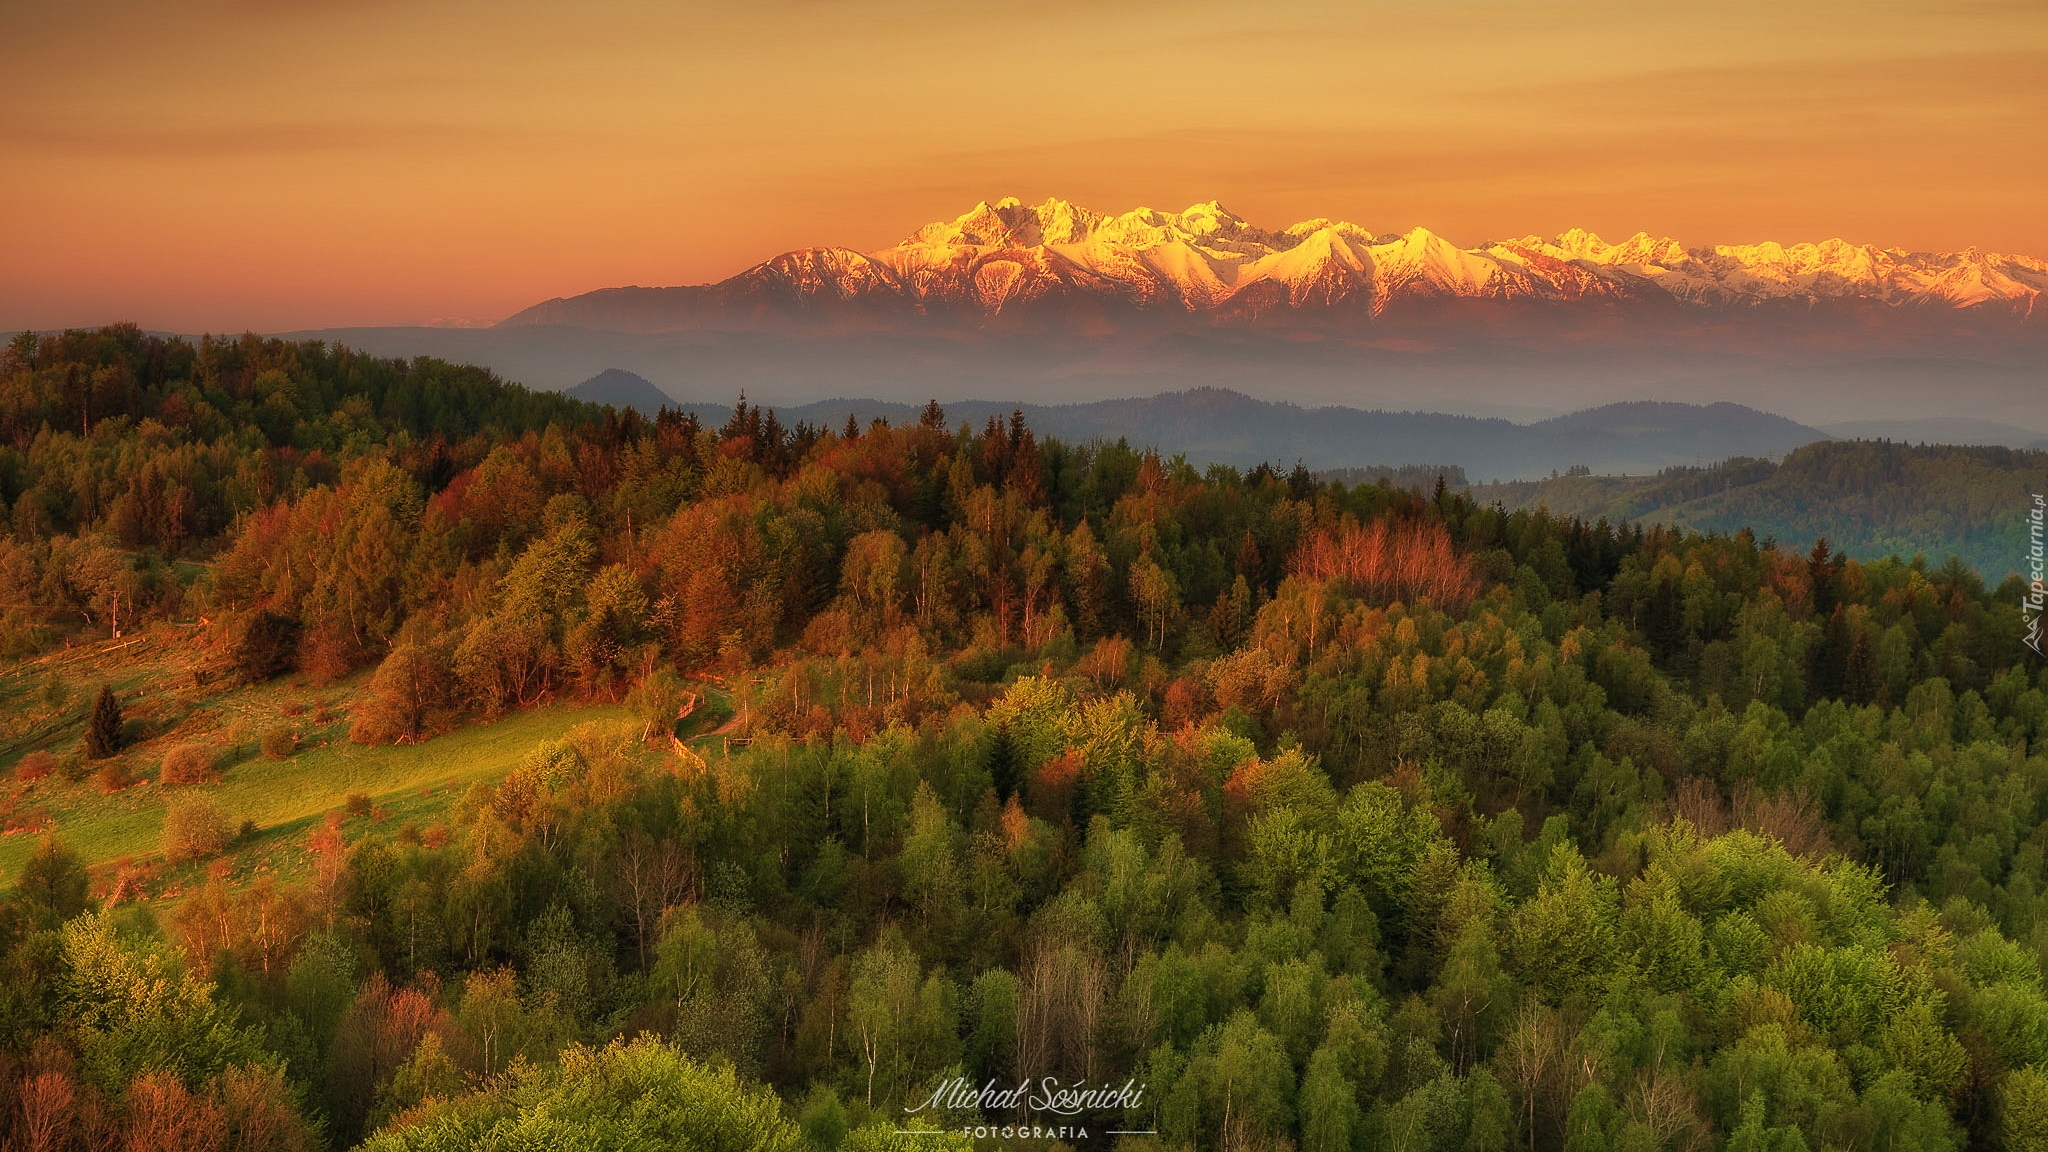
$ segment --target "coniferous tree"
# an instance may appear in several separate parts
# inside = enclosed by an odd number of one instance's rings
[[[53,928],[87,910],[91,905],[89,876],[81,858],[53,835],[45,835],[24,865],[16,886],[16,903],[38,927]]]
[[[1881,683],[1875,650],[1867,632],[1858,630],[1851,642],[1847,653],[1841,694],[1850,702],[1861,705],[1871,703],[1876,699]]]
[[[123,715],[120,704],[110,686],[103,684],[99,689],[88,723],[85,739],[86,752],[90,759],[107,759],[120,750]]]
[[[995,726],[990,742],[986,766],[990,779],[999,799],[1007,801],[1018,789],[1021,783],[1017,752],[1008,724]]]

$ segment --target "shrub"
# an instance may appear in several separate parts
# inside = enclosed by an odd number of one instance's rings
[[[67,780],[73,782],[83,781],[91,771],[89,762],[82,751],[72,751],[58,762],[58,772]]]
[[[55,756],[46,750],[37,749],[28,753],[17,762],[16,771],[17,780],[30,781],[48,777],[57,770],[58,762]]]
[[[102,793],[109,794],[123,790],[139,782],[127,762],[119,760],[111,760],[102,764],[95,774],[95,780]]]
[[[350,817],[362,817],[369,816],[372,811],[372,799],[366,794],[358,792],[347,795],[345,799],[345,808]]]
[[[60,674],[52,672],[43,682],[39,692],[39,699],[44,708],[54,712],[62,710],[71,701],[71,688]]]
[[[325,615],[304,632],[297,649],[297,667],[314,685],[330,685],[347,676],[362,659],[361,645],[355,642],[350,630],[340,619],[331,615]]]
[[[259,745],[262,755],[268,759],[279,760],[288,758],[296,751],[297,741],[295,733],[289,725],[276,725],[266,729],[261,736]]]
[[[231,640],[231,658],[237,677],[248,684],[271,679],[290,668],[298,645],[299,623],[296,619],[265,611],[255,613],[240,620]]]
[[[209,746],[197,743],[187,743],[174,746],[165,753],[160,767],[159,782],[166,786],[196,784],[212,778],[214,774],[214,752]]]
[[[174,863],[211,858],[222,852],[231,842],[233,834],[229,820],[209,797],[194,794],[179,797],[168,806],[165,814],[162,846],[166,858]]]
[[[286,717],[294,718],[306,713],[306,706],[303,702],[294,701],[284,704],[280,709],[281,714]]]

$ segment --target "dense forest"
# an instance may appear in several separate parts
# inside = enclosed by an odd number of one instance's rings
[[[2032,495],[2048,483],[2048,453],[1991,446],[1924,445],[1886,441],[1817,441],[1790,452],[1780,461],[1739,457],[1705,467],[1670,467],[1653,476],[1599,476],[1583,470],[1549,480],[1490,483],[1470,488],[1473,499],[1512,508],[1544,506],[1562,515],[1625,521],[1650,521],[1725,535],[1748,527],[1761,538],[1809,542],[1824,535],[1848,555],[1866,559],[1925,554],[1937,565],[1953,554],[1994,580],[2024,568],[2029,544],[2025,522]]]
[[[481,370],[253,338],[185,343],[121,328],[14,339],[0,361],[3,644],[54,720],[3,752],[8,805],[92,787],[120,798],[162,792],[163,856],[194,879],[174,896],[44,828],[0,905],[0,1120],[8,1149],[981,1148],[1560,1150],[2048,1149],[2048,679],[2023,657],[2016,582],[1992,590],[1962,561],[1853,560],[1831,547],[1488,507],[1455,492],[1317,480],[1304,468],[1196,469],[1120,443],[1041,440],[1021,417],[955,428],[935,403],[914,421],[791,426],[743,401],[720,428],[670,410],[651,420],[499,383]],[[460,793],[431,824],[375,817],[394,797],[353,795],[293,841],[290,867],[248,864],[237,847],[266,832],[220,804],[208,748],[123,718],[123,684],[70,698],[36,660],[116,649],[121,633],[186,637],[192,694],[300,684],[332,704],[344,744],[406,755],[568,700],[600,703],[633,720],[580,723]],[[1109,1111],[962,1108],[947,1083],[1045,1082],[1125,1089]],[[257,773],[293,754],[265,732]]]

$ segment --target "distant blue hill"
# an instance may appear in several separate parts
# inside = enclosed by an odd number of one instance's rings
[[[1427,465],[1431,480],[1439,468],[1459,468],[1473,480],[1531,479],[1581,468],[1596,474],[1645,474],[1676,465],[1705,465],[1732,457],[1777,457],[1828,436],[1787,418],[1731,403],[1634,402],[1606,405],[1531,424],[1444,413],[1296,406],[1219,388],[1198,388],[1146,397],[1053,405],[981,400],[943,402],[949,423],[980,427],[991,415],[1001,419],[1020,407],[1036,432],[1070,442],[1127,439],[1133,446],[1184,455],[1197,466],[1219,463],[1246,468],[1265,461],[1289,469],[1299,460],[1314,471]],[[837,430],[851,414],[862,424],[871,419],[916,420],[920,405],[843,399],[788,406],[769,404],[788,427],[802,421]],[[680,404],[716,427],[731,411],[723,404]]]
[[[1511,510],[1541,506],[1561,515],[1666,524],[1729,534],[1744,528],[1804,551],[1823,536],[1836,548],[1863,560],[1924,555],[1934,564],[1956,555],[1990,581],[2024,570],[2030,541],[2027,514],[2048,462],[2048,453],[1990,445],[1909,444],[1882,440],[1831,440],[1803,446],[1780,460],[1730,459],[1704,468],[1676,467],[1655,476],[1572,475],[1543,480],[1474,485],[1467,492],[1482,504],[1500,503]]]
[[[676,401],[651,382],[638,374],[618,368],[610,368],[564,391],[566,395],[594,403],[610,405],[619,409],[634,408],[644,416],[653,416],[661,407],[676,407]]]

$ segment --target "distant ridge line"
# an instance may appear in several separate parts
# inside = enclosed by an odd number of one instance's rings
[[[1217,463],[1243,468],[1265,463],[1291,468],[1298,460],[1313,469],[1392,468],[1427,460],[1431,467],[1460,467],[1475,479],[1532,478],[1577,466],[1636,475],[1675,465],[1745,456],[1777,456],[1828,436],[1817,429],[1742,405],[1724,402],[1702,405],[1649,400],[1611,404],[1520,425],[1505,419],[1410,410],[1367,410],[1334,405],[1306,407],[1285,401],[1262,400],[1230,389],[1205,387],[1143,396],[1060,404],[981,400],[941,402],[950,424],[974,427],[1021,409],[1037,431],[1073,443],[1122,440],[1202,465]],[[921,406],[903,402],[844,398],[787,405],[752,396],[748,401],[775,411],[787,427],[801,422],[836,431],[851,415],[859,424],[880,416],[895,422],[915,418]],[[733,410],[723,403],[679,400],[671,404],[716,426]]]

